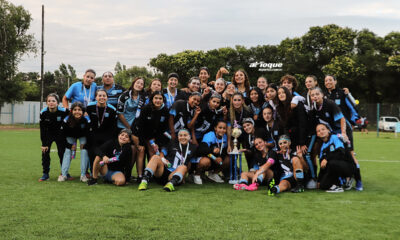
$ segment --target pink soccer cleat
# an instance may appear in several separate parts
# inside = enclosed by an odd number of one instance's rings
[[[235,190],[245,190],[248,186],[247,185],[242,183],[243,184],[234,184],[233,187]]]
[[[247,191],[256,191],[258,188],[258,183],[253,183],[248,186],[246,188]]]

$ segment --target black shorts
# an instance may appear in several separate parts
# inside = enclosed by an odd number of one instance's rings
[[[290,183],[290,187],[293,188],[297,185],[297,182],[294,176],[292,176],[287,178],[281,179],[281,181],[284,180],[288,181]]]
[[[164,165],[164,170],[162,176],[159,177],[155,177],[155,179],[158,184],[165,185],[169,180],[168,181],[169,176],[172,172]]]

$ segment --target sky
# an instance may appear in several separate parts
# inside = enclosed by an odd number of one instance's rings
[[[101,75],[105,71],[113,71],[117,61],[127,66],[147,66],[150,59],[161,53],[172,54],[186,50],[207,50],[238,45],[243,45],[247,47],[270,44],[279,44],[282,39],[302,36],[313,26],[321,26],[334,23],[340,26],[360,30],[366,28],[383,37],[391,31],[400,31],[400,1],[396,0],[374,1],[370,0],[306,1],[283,0],[279,1],[251,0],[211,0],[197,1],[175,0],[150,0],[146,1],[124,0],[7,0],[16,5],[21,5],[31,13],[33,19],[29,33],[33,33],[38,42],[41,37],[41,5],[45,5],[45,48],[44,71],[54,71],[63,63],[72,65],[80,78],[86,69],[93,68]],[[36,56],[32,54],[24,56],[19,68],[20,72],[40,71],[40,50]]]

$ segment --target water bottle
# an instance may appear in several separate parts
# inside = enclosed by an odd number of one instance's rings
[[[167,164],[167,167],[169,168],[173,165],[171,163],[167,161],[163,156],[161,159],[164,164]]]
[[[166,136],[168,139],[172,139],[172,137],[167,131],[163,133],[165,137]]]

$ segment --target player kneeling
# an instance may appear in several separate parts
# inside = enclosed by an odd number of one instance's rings
[[[268,195],[273,195],[277,193],[292,189],[294,193],[304,192],[304,170],[308,170],[308,167],[303,157],[302,152],[300,146],[297,146],[297,153],[291,151],[291,142],[290,138],[286,135],[282,135],[279,139],[280,154],[279,152],[278,157],[279,164],[281,168],[279,185],[276,185],[269,189]]]
[[[268,144],[261,136],[256,136],[254,141],[255,151],[253,158],[254,166],[250,171],[242,173],[239,183],[234,185],[234,189],[239,190],[246,190],[253,191],[257,190],[259,185],[264,183],[268,183],[268,186],[272,181],[272,187],[275,181],[273,180],[274,174],[278,170],[276,166],[277,158],[277,153],[271,149],[273,148],[268,148]],[[249,182],[252,182],[249,186]]]
[[[140,190],[146,190],[148,186],[150,179],[154,176],[157,182],[161,184],[165,184],[163,189],[170,192],[175,190],[175,186],[180,185],[183,179],[186,174],[188,169],[188,165],[193,157],[194,158],[196,152],[197,146],[191,143],[190,142],[190,135],[189,131],[185,129],[181,129],[178,133],[178,140],[172,140],[169,145],[167,149],[163,149],[160,155],[154,155],[150,160],[144,172],[143,178],[138,188]]]

